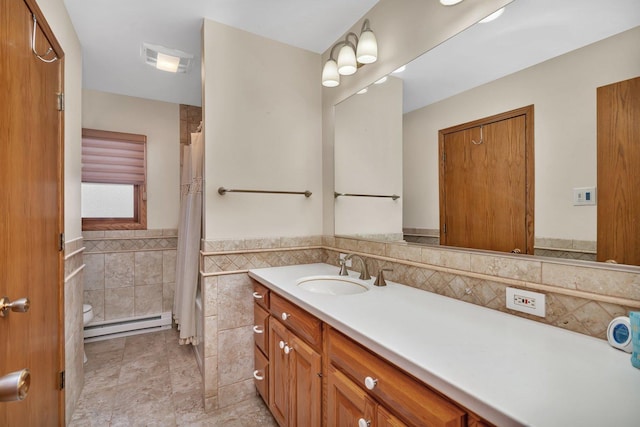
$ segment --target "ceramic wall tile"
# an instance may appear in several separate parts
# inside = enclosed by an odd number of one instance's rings
[[[136,286],[134,290],[134,316],[141,316],[162,313],[163,305],[163,284],[157,284],[153,285]]]
[[[540,283],[541,279],[542,262],[538,261],[523,260],[512,257],[506,257],[471,253],[471,271],[484,274],[501,277],[526,281]]]
[[[257,238],[255,239],[245,239],[245,245],[246,249],[271,249],[280,247],[280,238]]]
[[[104,300],[104,320],[110,320],[134,317],[134,288],[129,287],[127,288],[121,288],[107,289],[104,291],[105,295]]]
[[[204,332],[203,332],[205,341],[204,348],[204,354],[205,358],[219,355],[218,354],[218,342],[217,335],[218,337],[217,316],[206,316],[204,320]]]
[[[103,254],[84,254],[83,258],[85,263],[84,286],[84,290],[103,290],[105,281],[105,259]]]
[[[128,287],[134,285],[134,253],[130,252],[123,253],[108,253],[104,255],[105,263],[105,288],[111,288]]]
[[[575,266],[570,266],[548,262],[544,262],[542,269],[542,283],[571,289],[575,289],[603,295],[640,300],[640,274],[621,271],[616,271],[605,269]]]
[[[218,402],[219,408],[223,408],[228,407],[238,402],[249,399],[256,394],[253,378],[251,379],[228,385],[222,386],[219,389]],[[240,419],[243,414],[239,414]]]
[[[163,236],[163,230],[161,229],[150,229],[146,230],[135,230],[134,233],[134,237],[158,237]]]
[[[212,356],[205,358],[204,365],[205,369],[204,376],[204,397],[207,398],[218,395],[218,383],[217,374],[218,360],[217,356]]]
[[[204,314],[206,316],[214,316],[218,314],[218,276],[211,276],[203,278],[204,284],[203,292]]]
[[[163,254],[163,263],[162,282],[165,283],[171,282],[175,282],[175,274],[177,254],[177,250],[166,250],[162,252]]]
[[[418,262],[422,262],[422,251],[420,247],[416,246],[410,246],[405,244],[395,243],[390,243],[386,245],[386,256],[393,258]]]
[[[105,320],[105,290],[92,290],[90,291],[84,291],[83,296],[83,303],[92,305],[94,316],[93,322],[94,320],[96,322]]]
[[[172,283],[162,283],[162,301],[163,299],[162,308],[162,312],[171,312],[173,309],[173,305],[175,289],[175,283],[171,282]]]
[[[143,252],[135,252],[135,286],[141,285],[158,284],[163,282],[162,272],[163,274],[163,253],[160,251],[147,251]]]
[[[218,331],[252,325],[253,321],[253,301],[251,297],[253,290],[253,285],[250,278],[247,274],[236,274],[232,275],[226,275],[218,277],[217,301]]]
[[[253,347],[253,334],[251,325],[244,327],[224,330],[220,330],[218,334],[218,375],[219,387],[232,384],[250,378],[253,367],[254,360]]]

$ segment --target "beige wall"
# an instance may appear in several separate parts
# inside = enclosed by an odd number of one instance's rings
[[[640,75],[640,26],[613,37],[577,50],[405,115],[404,122],[404,150],[405,176],[404,227],[439,229],[438,174],[438,130],[531,104],[535,107],[535,236],[596,241],[596,206],[572,206],[572,187],[596,186],[596,88],[600,86]]]
[[[384,84],[372,85],[366,93],[353,96],[335,106],[335,190],[342,193],[381,195],[402,195],[402,80],[391,76]],[[338,197],[335,201],[335,234],[341,235],[378,236],[382,234],[395,234],[402,239],[402,199],[394,201],[388,198]]]
[[[412,0],[380,0],[365,16],[348,30],[359,34],[364,19],[368,18],[378,41],[379,55],[377,62],[363,67],[353,76],[342,77],[340,87],[322,89],[322,116],[323,202],[323,234],[334,234],[334,202],[333,198],[334,186],[334,130],[333,126],[334,106],[360,89],[369,85],[432,48],[472,25],[479,20],[512,1],[513,0],[469,0],[452,7],[443,7],[438,1]],[[331,47],[322,56],[323,65],[328,58]],[[316,84],[320,85],[320,69],[318,69]]]
[[[172,229],[178,226],[179,207],[180,165],[179,105],[175,104],[108,93],[89,90],[83,90],[82,126],[86,128],[147,135],[147,229]]]
[[[320,56],[316,54],[264,38],[205,19],[203,34],[204,57],[203,98],[205,146],[205,239],[316,235],[321,233],[321,123]],[[216,191],[221,186],[238,189],[313,191],[311,198],[295,195],[269,195],[229,193],[221,197]]]

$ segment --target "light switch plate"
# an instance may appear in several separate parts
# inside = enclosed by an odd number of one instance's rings
[[[580,188],[573,188],[573,205],[576,206],[592,205],[596,205],[596,187],[582,187]]]

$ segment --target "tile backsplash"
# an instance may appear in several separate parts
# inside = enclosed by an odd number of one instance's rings
[[[84,302],[93,306],[95,322],[106,321],[161,313],[172,310],[175,275],[177,236],[177,229],[160,229],[154,230],[120,231],[84,231],[84,242],[86,249],[84,255],[85,270],[84,281]]]

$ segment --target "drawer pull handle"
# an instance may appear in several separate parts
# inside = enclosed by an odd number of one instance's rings
[[[283,340],[279,341],[279,347],[280,349],[284,349],[284,348],[287,344],[283,341],[281,341]]]
[[[284,352],[286,355],[291,354],[289,353],[293,351],[293,348],[288,346],[289,345],[285,345],[284,348]]]
[[[255,370],[253,373],[253,377],[258,381],[262,381],[264,380],[264,376],[261,372],[260,370]]]
[[[254,299],[263,299],[264,297],[263,295],[257,292],[253,292],[253,295]]]
[[[290,316],[291,315],[285,312],[284,311],[281,315],[282,320],[286,321]]]
[[[365,387],[369,390],[373,390],[376,386],[378,382],[378,380],[371,377],[367,376],[364,381]]]
[[[264,330],[258,325],[254,325],[253,328],[253,332],[257,334],[263,334],[264,332]]]
[[[360,418],[358,421],[358,427],[370,427],[371,425],[371,421],[367,420],[363,419],[365,418]]]

